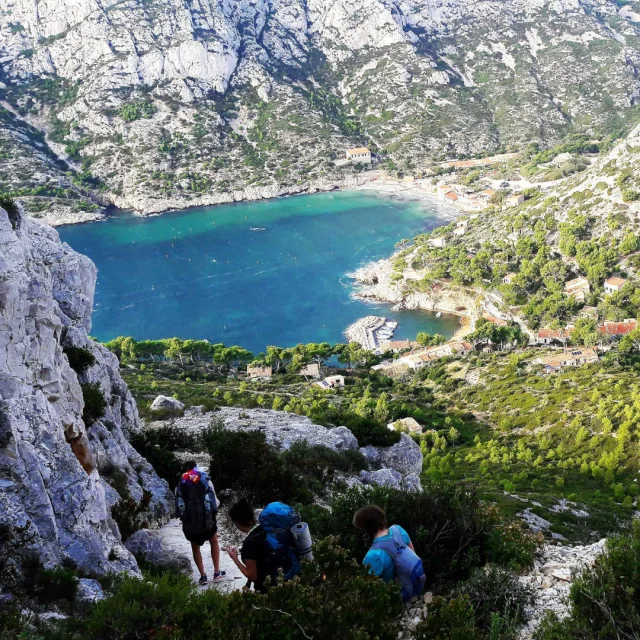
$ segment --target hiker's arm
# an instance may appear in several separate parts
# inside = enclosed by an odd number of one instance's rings
[[[228,547],[227,551],[229,555],[238,568],[245,577],[252,582],[257,582],[257,562],[254,560],[246,559],[245,564],[238,558],[237,550],[231,547]]]

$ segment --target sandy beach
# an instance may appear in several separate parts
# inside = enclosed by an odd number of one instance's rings
[[[440,201],[433,192],[433,186],[428,179],[405,182],[401,180],[393,180],[387,177],[370,180],[356,186],[351,186],[344,190],[355,191],[369,191],[388,198],[395,198],[419,202],[424,206],[435,212],[441,217],[450,220],[462,215],[463,211]]]

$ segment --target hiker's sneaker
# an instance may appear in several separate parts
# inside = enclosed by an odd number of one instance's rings
[[[215,581],[219,581],[224,579],[226,575],[226,573],[225,571],[221,571],[219,572],[215,572],[214,575],[213,580]]]
[[[200,577],[199,582],[198,580],[199,585],[203,585],[203,586],[208,584],[208,579],[206,575],[204,575]]]

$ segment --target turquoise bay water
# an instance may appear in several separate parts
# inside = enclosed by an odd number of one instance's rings
[[[99,269],[92,334],[102,341],[121,335],[152,339],[175,336],[241,345],[257,353],[269,345],[291,346],[301,342],[342,342],[345,328],[359,317],[370,314],[390,316],[399,322],[396,338],[415,338],[417,331],[437,332],[450,336],[458,326],[456,318],[417,311],[391,312],[387,305],[375,305],[351,299],[352,281],[345,275],[367,262],[389,256],[398,241],[432,228],[441,222],[437,215],[415,202],[390,200],[361,192],[340,192],[194,209],[145,218],[120,213],[103,222],[59,228],[62,239],[94,261]]]

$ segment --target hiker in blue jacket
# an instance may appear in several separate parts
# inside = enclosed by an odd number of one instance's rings
[[[416,555],[414,547],[407,532],[399,525],[388,526],[385,513],[381,508],[375,505],[368,505],[358,510],[354,516],[353,523],[356,528],[366,533],[372,540],[372,544],[363,561],[363,565],[369,568],[369,572],[379,577],[386,582],[396,581],[400,584],[402,596],[405,601],[415,597],[420,594],[424,586],[426,579],[420,558]]]

